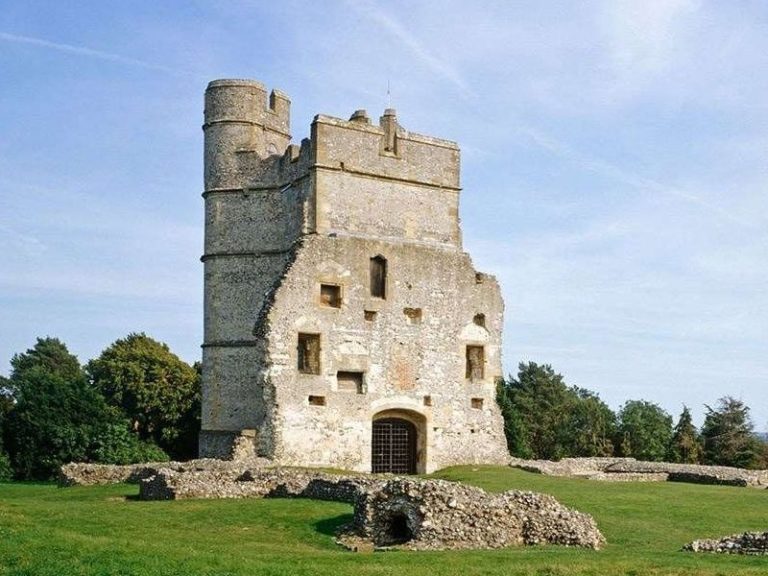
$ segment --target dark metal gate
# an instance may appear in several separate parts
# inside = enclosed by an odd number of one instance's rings
[[[414,424],[406,420],[395,418],[387,418],[373,421],[372,438],[372,472],[377,473],[416,474],[416,453],[417,431]]]

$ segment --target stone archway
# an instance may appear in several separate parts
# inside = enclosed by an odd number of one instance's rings
[[[373,417],[371,442],[371,458],[372,472],[377,473],[412,474],[423,472],[425,468],[424,457],[426,443],[424,417],[417,413],[405,410],[387,410],[377,414]]]

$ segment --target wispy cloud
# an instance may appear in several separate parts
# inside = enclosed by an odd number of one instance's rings
[[[109,52],[93,49],[87,47],[49,41],[44,39],[8,33],[0,31],[0,40],[13,43],[30,45],[65,53],[112,62],[124,65],[159,71],[174,75],[191,75],[191,72],[146,61]]]
[[[470,89],[467,83],[459,73],[446,61],[438,57],[428,50],[415,34],[411,32],[396,19],[386,12],[372,0],[346,0],[347,4],[373,21],[379,24],[397,39],[416,57],[432,71],[450,82],[456,87],[463,98],[468,99],[475,97],[475,93]]]
[[[519,126],[518,130],[527,136],[538,146],[560,157],[573,163],[583,169],[587,170],[642,191],[648,191],[671,197],[696,205],[700,208],[718,216],[720,219],[746,227],[754,227],[752,223],[746,221],[688,191],[656,181],[623,169],[601,159],[587,156],[575,150],[566,144],[547,135],[535,128],[528,126]]]

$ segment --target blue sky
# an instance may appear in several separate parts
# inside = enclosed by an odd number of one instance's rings
[[[3,0],[0,17],[0,371],[7,373],[12,354],[30,347],[38,335],[58,335],[83,362],[131,331],[146,331],[190,362],[199,358],[202,335],[202,95],[208,80],[225,77],[256,78],[291,95],[294,140],[307,136],[313,115],[321,112],[345,118],[360,107],[376,118],[387,104],[387,83],[401,123],[409,130],[459,141],[462,151],[462,216],[465,244],[480,269],[499,276],[506,301],[504,369],[512,373],[521,359],[552,364],[572,384],[595,390],[615,409],[628,398],[655,401],[676,416],[685,401],[700,424],[704,406],[729,393],[747,402],[759,430],[768,428],[768,11],[764,2],[631,1],[559,2],[457,1],[423,2],[355,0],[260,2],[46,2]]]

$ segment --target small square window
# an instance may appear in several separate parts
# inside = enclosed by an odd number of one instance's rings
[[[421,324],[422,320],[422,308],[404,308],[403,312],[406,317],[409,324],[413,325],[417,324]]]
[[[429,395],[427,395],[423,397],[423,405],[426,406],[431,406],[433,405],[432,401],[432,397]]]
[[[484,314],[480,313],[477,313],[473,318],[473,323],[478,326],[485,327],[486,325],[486,319]]]
[[[466,371],[465,375],[468,380],[482,380],[484,377],[484,365],[485,361],[484,356],[484,346],[470,346],[472,345],[466,347]]]
[[[322,305],[335,308],[341,308],[341,287],[337,285],[327,284],[321,284],[320,289],[320,300]]]
[[[308,401],[309,405],[314,406],[326,406],[326,400],[325,396],[321,396],[311,395],[308,397]]]
[[[311,334],[299,333],[298,341],[297,367],[300,372],[308,374],[320,374],[320,334]]]
[[[364,383],[363,372],[338,371],[337,374],[337,391],[350,392],[361,394],[364,392],[363,383]]]
[[[370,310],[365,310],[364,313],[364,319],[369,322],[373,322],[376,318],[378,312]]]
[[[483,398],[472,398],[471,401],[471,407],[474,409],[483,409],[483,406],[484,402]]]

